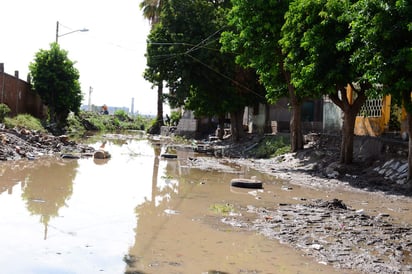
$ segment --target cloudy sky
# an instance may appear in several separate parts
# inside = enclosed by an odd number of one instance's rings
[[[28,72],[28,66],[34,59],[35,53],[42,49],[49,49],[50,43],[55,41],[57,20],[59,23],[59,36],[58,41],[61,48],[69,51],[69,58],[76,62],[76,67],[80,73],[80,80],[84,97],[84,104],[88,104],[90,87],[92,86],[91,103],[95,105],[106,105],[120,107],[131,107],[132,98],[134,98],[134,110],[144,114],[156,114],[156,91],[142,76],[146,62],[144,55],[146,48],[146,38],[150,28],[148,22],[142,17],[142,13],[139,7],[140,0],[14,0],[4,2],[1,6],[2,14],[0,18],[1,31],[0,54],[0,63],[4,63],[5,72],[14,75],[15,70],[19,70],[20,78],[26,80]],[[77,30],[87,28],[89,32],[76,32],[64,35],[69,32]]]

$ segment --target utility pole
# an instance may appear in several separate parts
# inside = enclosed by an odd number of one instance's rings
[[[67,32],[68,33],[59,34],[59,28],[60,24],[58,20],[56,23],[56,33],[55,42],[58,43],[58,38],[62,36],[63,36],[77,32],[85,32],[89,31],[89,30],[85,28],[81,29],[79,29]]]
[[[59,21],[57,21],[56,24],[56,35],[55,42],[58,43],[59,31]]]
[[[92,111],[91,100],[91,94],[93,90],[93,89],[90,85],[89,89],[89,93],[88,106],[88,110],[91,111]]]

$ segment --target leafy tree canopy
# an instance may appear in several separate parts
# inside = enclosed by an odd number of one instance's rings
[[[358,41],[359,45],[352,58],[352,62],[359,65],[364,72],[363,77],[377,84],[382,85],[385,93],[391,94],[393,99],[400,105],[403,103],[408,111],[412,113],[412,103],[410,97],[410,93],[412,90],[412,5],[411,1],[401,0],[394,1],[380,0],[359,0],[352,6],[351,21],[351,33],[343,44],[345,46],[352,46],[354,41]]]
[[[52,43],[49,50],[42,49],[36,53],[34,62],[29,64],[30,73],[34,89],[40,96],[42,100],[48,107],[51,122],[57,122],[60,126],[64,126],[68,115],[71,111],[78,113],[82,101],[82,97],[79,80],[79,72],[74,66],[74,62],[69,59],[67,51],[61,49],[57,43]]]
[[[354,70],[349,64],[350,57],[351,53],[350,49],[346,50],[339,50],[337,45],[341,40],[345,39],[349,32],[349,23],[345,21],[344,15],[349,6],[349,1],[331,0],[295,0],[290,4],[289,9],[285,15],[286,20],[282,30],[282,37],[279,42],[286,57],[285,62],[286,69],[291,72],[291,81],[297,90],[310,90],[317,97],[323,93],[335,93],[337,89],[344,87],[350,82],[356,78]]]
[[[253,101],[259,100],[259,94],[255,91],[254,80],[251,85],[241,81],[245,72],[239,72],[232,55],[221,53],[219,39],[221,31],[226,27],[226,15],[230,1],[215,1],[197,0],[193,1],[175,0],[165,2],[160,15],[160,23],[155,26],[148,38],[146,78],[153,82],[158,78],[165,80],[169,89],[168,99],[172,106],[184,105],[188,109],[194,110],[197,115],[221,115],[241,108]]]
[[[232,0],[233,7],[228,15],[229,24],[231,28],[223,33],[221,40],[223,47],[223,51],[233,52],[236,56],[236,62],[245,67],[250,67],[255,69],[268,93],[267,98],[271,101],[275,101],[279,98],[287,95],[286,83],[282,68],[283,58],[278,41],[281,36],[281,30],[284,20],[284,15],[288,8],[289,1],[265,0]]]
[[[306,94],[302,92],[297,93],[291,81],[291,77],[290,72],[286,70],[284,63],[284,55],[279,44],[282,34],[281,30],[285,21],[284,17],[289,7],[290,1],[267,0],[232,0],[233,7],[229,15],[229,23],[232,28],[223,34],[221,40],[223,44],[223,50],[233,52],[236,56],[236,62],[245,67],[250,67],[255,69],[260,78],[261,83],[265,86],[267,92],[266,97],[269,102],[276,102],[279,98],[287,96],[289,99],[291,114],[290,126],[291,132],[291,151],[296,151],[303,148],[303,137],[301,127],[301,103]]]

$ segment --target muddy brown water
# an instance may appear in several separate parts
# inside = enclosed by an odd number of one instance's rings
[[[236,215],[236,207],[250,205],[268,207],[284,202],[293,203],[302,198],[339,198],[354,207],[371,212],[387,212],[401,221],[412,222],[410,211],[411,205],[401,199],[379,198],[371,193],[309,189],[292,184],[241,166],[231,166],[230,172],[193,169],[187,165],[187,158],[199,157],[190,151],[178,151],[178,159],[164,159],[160,156],[164,149],[162,145],[154,145],[146,139],[125,138],[120,141],[116,138],[107,140],[106,148],[112,155],[111,160],[96,160],[89,158],[66,160],[53,157],[32,161],[0,162],[0,273],[258,273],[356,273],[355,271],[336,269],[329,265],[322,264],[294,249],[275,240],[269,240],[258,234],[222,224],[219,220],[226,215],[218,210],[233,206]],[[230,179],[239,177],[250,178],[252,175],[264,181],[264,191],[252,191],[230,187]],[[98,147],[101,143],[97,141],[93,146]]]

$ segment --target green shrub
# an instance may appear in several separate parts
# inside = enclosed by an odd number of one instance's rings
[[[101,131],[141,130],[148,128],[153,118],[151,117],[138,115],[133,117],[129,117],[127,113],[123,110],[118,110],[112,115],[102,115],[96,112],[82,111],[75,118],[80,121],[82,121],[80,126],[83,126],[83,124],[87,124],[92,126],[94,130]],[[68,121],[68,132],[78,132],[79,130],[75,121]]]
[[[111,129],[118,128],[119,128],[120,124],[121,124],[120,121],[122,121],[118,118],[116,117],[112,120],[111,127],[110,125]],[[115,128],[112,128],[113,127]]]
[[[11,111],[9,107],[5,104],[1,103],[0,106],[0,123],[3,123],[5,118]]]
[[[124,110],[120,109],[121,110],[116,110],[114,114],[115,117],[122,121],[126,121],[129,120],[129,116],[128,115]]]
[[[278,148],[274,153],[272,156],[277,156],[288,153],[292,150],[291,149],[290,145],[286,145],[286,146]]]
[[[267,158],[275,156],[278,156],[285,153],[290,152],[290,141],[282,136],[268,136],[263,139],[262,140],[259,144],[251,153],[254,157],[259,158]]]
[[[98,118],[99,117],[91,117],[87,120],[92,124],[100,131],[101,131],[105,129],[105,126],[103,120]]]
[[[171,114],[170,121],[170,125],[174,125],[177,126],[182,116],[180,111],[172,111]]]
[[[83,135],[85,131],[85,129],[81,123],[78,118],[74,113],[70,113],[67,119],[67,132],[72,136],[74,135],[79,136]]]
[[[29,129],[30,130],[34,130],[42,132],[46,131],[42,125],[40,120],[28,114],[20,114],[15,117],[11,118],[5,118],[5,126],[8,128],[12,128],[16,127]]]

